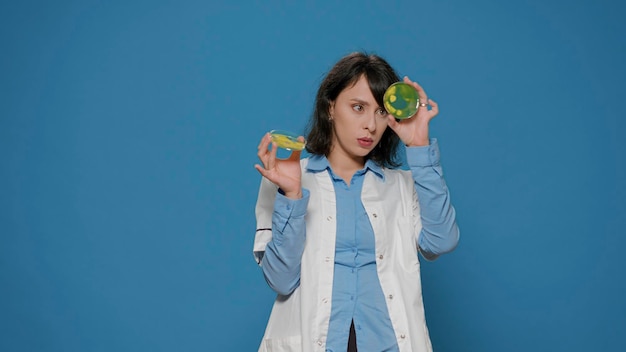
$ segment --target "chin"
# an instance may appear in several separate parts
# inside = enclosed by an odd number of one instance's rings
[[[361,148],[354,153],[352,154],[358,157],[364,158],[371,154],[373,150],[373,148],[371,149],[365,149]]]

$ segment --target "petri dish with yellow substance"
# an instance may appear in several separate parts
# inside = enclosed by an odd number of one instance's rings
[[[386,111],[398,119],[407,119],[415,115],[418,109],[420,101],[417,90],[409,84],[402,82],[396,82],[387,89],[383,97],[383,101]]]
[[[294,133],[288,131],[282,130],[273,130],[269,132],[272,142],[277,144],[276,145],[280,148],[290,151],[300,151],[305,148],[306,142],[304,141],[298,140],[298,135]]]

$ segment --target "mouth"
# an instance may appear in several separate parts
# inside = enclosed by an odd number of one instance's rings
[[[366,137],[356,139],[361,147],[368,148],[372,146],[374,142],[373,139]]]

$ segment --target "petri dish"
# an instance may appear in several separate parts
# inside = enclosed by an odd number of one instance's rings
[[[383,99],[384,106],[387,112],[391,114],[398,119],[406,119],[412,117],[417,112],[419,104],[419,97],[418,93],[414,87],[404,82],[396,82],[389,87],[385,92]]]
[[[280,130],[273,130],[269,132],[272,140],[278,147],[291,151],[291,150],[300,151],[305,148],[306,142],[300,141],[298,139],[299,136],[296,134],[288,131]]]

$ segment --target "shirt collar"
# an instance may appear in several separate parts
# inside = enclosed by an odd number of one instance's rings
[[[327,158],[322,155],[312,155],[309,159],[306,167],[308,171],[314,172],[318,172],[330,169],[330,165]],[[368,159],[365,164],[364,169],[366,173],[369,170],[383,180],[385,179],[384,175],[383,168],[372,160]]]

